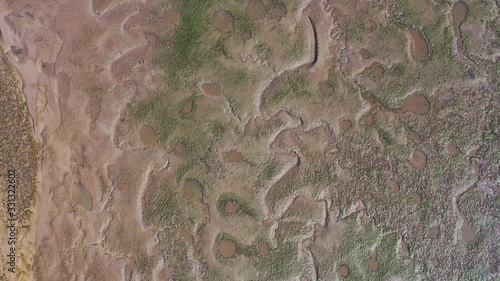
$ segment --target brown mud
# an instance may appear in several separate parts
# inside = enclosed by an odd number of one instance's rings
[[[378,272],[379,270],[379,264],[376,258],[369,258],[367,262],[369,268],[374,272]]]
[[[223,94],[222,93],[214,84],[210,83],[207,82],[202,85],[201,88],[204,94],[211,97],[219,97]]]
[[[264,3],[263,4],[261,0],[250,0],[247,5],[246,10],[247,15],[250,19],[255,20],[259,20],[264,19],[264,18],[267,14],[267,8]]]
[[[462,1],[458,1],[453,4],[452,9],[452,15],[453,27],[456,39],[456,46],[458,51],[460,55],[464,55],[463,51],[463,46],[461,29],[461,25],[466,18],[467,17],[468,9],[467,5],[463,2]]]
[[[349,275],[349,270],[347,266],[343,265],[340,265],[338,269],[341,276],[344,277],[348,277]]]
[[[423,152],[420,150],[415,150],[412,154],[411,158],[411,162],[410,162],[413,167],[418,170],[424,170],[427,164],[427,155]]]
[[[189,179],[184,183],[184,187],[183,192],[185,198],[193,203],[200,205],[203,204],[203,196],[204,190],[203,192],[203,187],[199,182],[195,180]]]
[[[274,4],[271,11],[272,11],[273,15],[279,20],[284,17],[287,13],[287,9],[285,5],[282,3],[276,3],[278,4]]]
[[[224,258],[228,258],[226,259],[232,258],[235,256],[236,252],[236,246],[234,242],[229,240],[221,240],[219,243],[218,248],[219,254]]]
[[[221,33],[230,33],[234,31],[234,19],[231,13],[225,10],[219,10],[214,13],[212,17],[212,26]]]
[[[430,108],[430,104],[428,100],[425,96],[418,94],[414,94],[409,97],[401,108],[396,111],[401,112],[410,112],[416,114],[422,115],[427,113],[428,112]]]
[[[429,53],[429,48],[427,43],[425,39],[419,31],[415,29],[410,29],[409,32],[412,37],[413,41],[412,48],[413,53],[414,53],[422,59],[427,57]]]

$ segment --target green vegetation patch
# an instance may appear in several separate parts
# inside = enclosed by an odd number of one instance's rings
[[[229,202],[233,202],[238,204],[240,208],[238,214],[244,214],[254,218],[258,216],[254,208],[252,208],[248,202],[236,194],[232,193],[224,193],[219,196],[219,197],[217,201],[217,209],[222,216],[227,216],[232,215],[226,211],[226,204]]]
[[[269,104],[275,105],[283,101],[288,98],[300,97],[305,96],[309,94],[309,82],[307,78],[306,74],[298,72],[290,74],[287,78],[283,86],[280,87],[269,99]]]
[[[276,248],[271,250],[269,255],[256,260],[255,265],[258,270],[263,273],[262,280],[291,280],[298,275],[305,272],[310,271],[310,269],[305,262],[300,261],[298,255],[298,248],[296,243],[283,243]]]
[[[182,14],[182,20],[179,26],[173,35],[167,34],[160,37],[161,44],[165,46],[165,52],[155,60],[155,64],[159,67],[166,70],[169,85],[179,87],[182,79],[187,79],[192,78],[195,71],[212,59],[214,54],[211,50],[208,35],[208,28],[210,24],[210,18],[205,11],[215,2],[212,0],[189,0],[183,1],[177,0],[172,4]]]

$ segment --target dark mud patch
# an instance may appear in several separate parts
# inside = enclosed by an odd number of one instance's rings
[[[194,108],[193,103],[194,102],[190,101],[185,104],[184,105],[182,110],[184,114],[188,115],[191,114]]]
[[[410,163],[415,169],[420,170],[424,170],[426,166],[427,162],[427,155],[423,152],[419,150],[415,150],[412,154]]]
[[[267,14],[267,7],[259,0],[250,0],[246,8],[246,12],[248,17],[253,20],[257,20],[264,19],[264,18]]]
[[[226,213],[232,215],[234,215],[238,213],[241,209],[241,207],[239,203],[235,201],[231,201],[226,202],[225,209]]]
[[[222,95],[222,93],[214,84],[210,83],[207,82],[202,85],[201,88],[204,94],[211,97],[218,97]]]
[[[244,158],[241,152],[235,150],[231,150],[225,153],[227,154],[225,155],[226,159],[230,162],[240,162],[244,160]]]
[[[447,152],[451,155],[456,155],[460,152],[459,151],[456,145],[452,143],[451,143],[446,146],[446,148]]]
[[[278,21],[287,14],[287,10],[286,6],[282,3],[278,3],[274,5],[273,5],[272,9],[272,13],[278,20]]]
[[[464,217],[463,216],[463,221],[461,229],[463,238],[468,244],[472,244],[474,243],[476,239],[476,235],[470,224],[466,218]]]
[[[428,234],[429,238],[433,239],[437,239],[437,238],[439,234],[439,228],[437,226],[433,226],[428,229]]]
[[[168,9],[164,12],[163,17],[167,23],[177,25],[179,25],[182,19],[180,12],[175,9]]]
[[[421,137],[415,132],[413,131],[411,131],[408,133],[408,137],[416,144],[421,144],[423,141]]]
[[[366,126],[372,126],[374,122],[374,116],[371,114],[367,114],[364,118],[364,122]]]
[[[475,148],[475,149],[470,150],[467,155],[470,157],[476,157],[478,152],[479,152],[479,148]]]
[[[391,191],[395,193],[399,191],[400,190],[400,186],[399,185],[395,180],[391,179],[387,179],[386,181],[386,185],[391,189]]]
[[[421,195],[416,192],[412,192],[411,194],[410,192],[410,196],[416,203],[420,204],[422,200],[422,199]]]
[[[367,264],[368,262],[368,267],[374,272],[378,272],[379,270],[379,264],[376,258],[369,258]]]
[[[78,204],[85,208],[88,211],[92,211],[93,207],[93,201],[92,197],[84,185],[80,182],[79,182],[75,184],[75,189],[72,195],[74,201]]]
[[[329,83],[325,81],[322,81],[318,83],[318,87],[320,91],[320,92],[324,97],[328,97],[333,95],[335,90],[333,86]]]
[[[160,84],[163,80],[163,77],[161,75],[157,74],[153,74],[150,79],[152,83],[156,84]]]
[[[385,72],[384,68],[380,66],[377,66],[372,70],[371,75],[374,80],[378,80],[384,77]]]
[[[234,19],[232,15],[229,11],[224,10],[220,10],[215,12],[212,16],[212,26],[221,33],[229,33],[233,32],[234,28]]]
[[[236,253],[236,246],[234,242],[229,240],[221,240],[218,245],[218,251],[221,256],[228,259],[234,257]]]
[[[461,25],[466,18],[467,17],[468,9],[467,5],[463,2],[460,1],[455,3],[452,7],[452,13],[453,27],[457,43],[457,48],[459,52],[459,53],[463,54],[462,37],[460,27],[461,29]]]
[[[341,128],[343,131],[347,131],[350,130],[352,126],[352,122],[349,120],[345,119],[341,121]]]
[[[410,112],[416,114],[422,115],[428,112],[430,108],[430,104],[428,100],[425,96],[419,94],[415,94],[411,96],[410,96],[399,111],[400,112]]]
[[[252,32],[248,30],[241,32],[240,36],[241,40],[243,40],[245,42],[251,39],[252,37]]]
[[[358,53],[360,54],[362,58],[366,60],[371,58],[371,54],[368,50],[364,49],[361,49]]]
[[[265,242],[260,242],[258,247],[259,253],[262,256],[268,256],[269,254],[269,245]]]
[[[140,130],[140,139],[143,144],[148,146],[152,145],[156,145],[158,143],[158,139],[152,127],[145,125],[146,126],[142,126]]]
[[[425,58],[428,56],[429,52],[429,48],[427,43],[425,39],[421,33],[418,30],[414,29],[410,29],[409,32],[413,39],[412,52],[421,58]]]
[[[180,143],[179,143],[175,145],[174,148],[175,153],[176,153],[180,155],[182,155],[186,153],[186,146],[184,144]]]
[[[338,269],[341,276],[344,277],[348,277],[349,275],[349,268],[345,265],[340,265]]]
[[[199,205],[203,204],[203,187],[198,181],[191,179],[185,180],[183,194],[186,199],[191,202]]]

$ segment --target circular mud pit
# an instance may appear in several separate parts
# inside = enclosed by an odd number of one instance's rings
[[[345,265],[340,265],[338,269],[341,276],[344,277],[348,277],[349,275],[349,270],[347,266]]]
[[[218,248],[219,254],[224,258],[233,258],[236,253],[236,246],[234,242],[229,240],[221,240],[219,243]]]
[[[403,106],[402,109],[403,112],[410,112],[416,114],[422,115],[428,112],[430,108],[430,104],[426,97],[422,95],[418,94],[415,94],[408,98],[408,99]]]
[[[240,204],[234,201],[228,201],[225,206],[225,209],[226,213],[233,215],[238,213],[241,209],[241,208]]]
[[[163,17],[166,22],[171,24],[178,25],[180,24],[182,17],[180,13],[180,12],[175,9],[168,9],[164,12]]]
[[[186,148],[184,144],[179,143],[175,145],[174,150],[177,154],[181,155],[185,154],[186,150]]]
[[[433,258],[431,261],[431,263],[434,267],[438,267],[439,265],[440,264],[438,259],[437,258]]]
[[[428,229],[428,236],[432,239],[436,239],[438,237],[439,233],[439,228],[437,226],[433,226]]]
[[[421,144],[423,141],[421,137],[415,132],[413,131],[411,131],[408,133],[408,137],[416,144]]]
[[[234,19],[231,13],[225,10],[219,10],[214,13],[212,17],[212,26],[217,30],[222,33],[229,33],[233,32],[234,28]]]
[[[368,60],[366,59],[370,59],[371,55],[370,52],[365,49],[361,49],[359,52],[359,53],[363,59]]]
[[[411,198],[415,201],[416,201],[416,203],[420,204],[422,199],[420,195],[416,192],[412,192],[410,195]]]
[[[412,50],[415,54],[421,58],[424,58],[428,56],[429,52],[428,46],[426,41],[425,39],[418,30],[414,29],[410,29],[409,32],[413,39],[413,43]]]
[[[163,79],[161,75],[157,74],[153,74],[150,79],[152,83],[156,84],[160,84],[161,83]]]
[[[390,188],[392,192],[398,192],[400,188],[399,184],[394,180],[392,179],[387,179],[386,181],[386,185]]]
[[[343,131],[348,131],[352,126],[352,124],[350,120],[345,119],[341,121],[341,127]]]
[[[446,146],[446,148],[447,152],[451,155],[457,155],[459,153],[458,149],[456,145],[452,143],[451,143]]]
[[[146,126],[142,126],[140,130],[140,139],[143,144],[148,146],[150,145],[154,145],[158,143],[158,140],[152,127],[145,125]]]
[[[377,260],[375,258],[371,258],[369,259],[368,260],[368,267],[374,272],[378,272],[379,268],[379,264]]]
[[[372,73],[371,74],[373,79],[377,80],[383,78],[384,76],[385,71],[384,70],[381,66],[376,66],[372,71]]]
[[[191,101],[187,103],[183,106],[183,110],[182,110],[184,114],[189,115],[191,112],[192,114],[193,108],[193,104]]]
[[[471,157],[476,157],[478,152],[479,152],[479,148],[475,148],[477,149],[473,149],[468,152],[468,156]]]
[[[260,242],[259,245],[259,253],[261,256],[265,256],[269,255],[269,247],[267,243],[265,242]]]
[[[244,42],[245,42],[251,39],[252,37],[252,32],[248,30],[241,32],[240,37]]]
[[[397,68],[393,70],[393,75],[396,76],[400,76],[402,74],[402,70],[399,68]]]
[[[326,97],[332,96],[334,92],[334,87],[329,83],[325,81],[322,81],[318,83],[318,86],[321,94]]]
[[[205,95],[213,97],[218,97],[222,95],[221,91],[220,91],[214,84],[206,82],[208,83],[204,83],[201,87],[202,91],[206,94]]]
[[[374,119],[373,115],[369,114],[367,115],[366,115],[364,120],[365,124],[365,125],[369,126],[373,125],[374,121]]]
[[[198,181],[190,179],[185,181],[184,186],[183,194],[186,199],[194,203],[199,204],[203,204],[203,187]]]
[[[425,153],[419,150],[415,150],[412,154],[411,158],[411,162],[410,162],[413,167],[418,170],[422,170],[425,169],[427,161],[427,157]]]
[[[273,15],[279,20],[287,14],[287,10],[285,5],[282,3],[278,3],[274,5],[273,4],[272,11]]]
[[[240,162],[244,160],[243,155],[239,152],[235,150],[231,150],[226,153],[226,157],[229,162]]]
[[[246,8],[246,12],[248,17],[253,20],[258,20],[262,19],[266,16],[267,12],[267,7],[259,0],[250,0]]]

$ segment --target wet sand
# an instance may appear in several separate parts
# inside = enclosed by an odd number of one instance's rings
[[[29,247],[21,250],[35,266],[33,272],[24,271],[15,280],[103,280],[120,280],[126,266],[137,277],[147,271],[122,257],[129,255],[147,255],[160,263],[162,259],[155,250],[155,232],[143,226],[140,201],[148,172],[163,167],[166,160],[165,154],[134,150],[141,145],[134,135],[120,134],[121,116],[131,98],[143,95],[147,86],[142,86],[150,77],[149,73],[122,71],[138,63],[140,56],[146,63],[150,54],[147,40],[140,30],[131,31],[121,28],[132,18],[142,17],[139,0],[117,5],[113,3],[94,7],[90,1],[61,1],[57,2],[21,1],[7,4],[2,0],[0,25],[3,46],[16,46],[23,51],[17,54],[8,49],[8,59],[22,77],[29,112],[34,124],[36,137],[41,141],[42,153],[41,184],[33,212],[35,235]],[[143,140],[147,145],[156,142],[150,132],[143,131]],[[109,44],[102,44],[104,38],[109,38]],[[113,36],[105,30],[112,30],[117,36]],[[180,21],[174,16],[172,25]],[[151,279],[150,275],[141,279]]]

